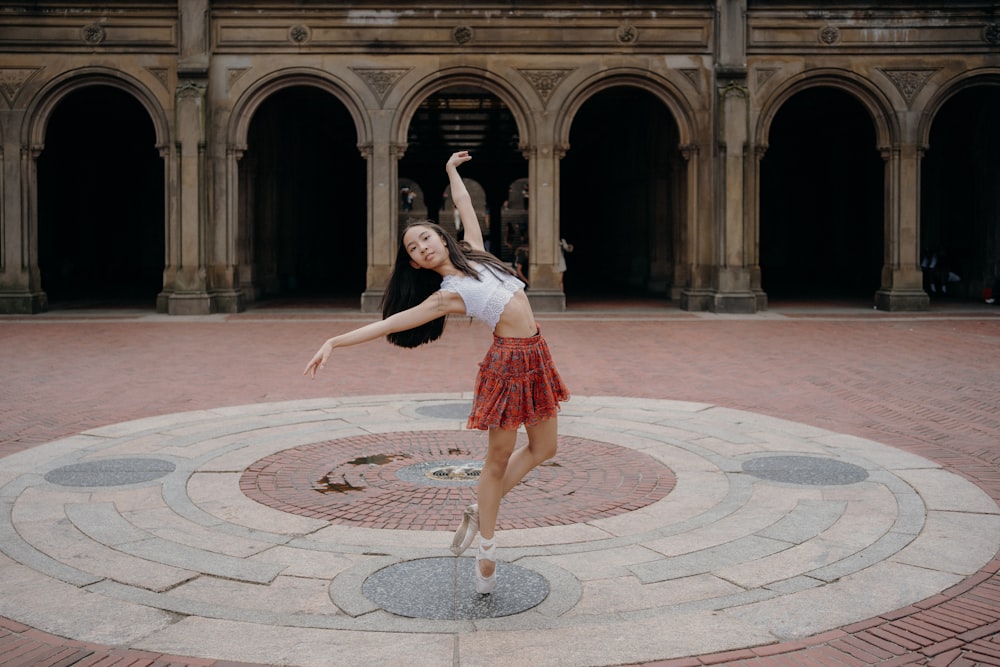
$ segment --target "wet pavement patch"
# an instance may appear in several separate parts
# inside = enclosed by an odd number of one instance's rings
[[[862,467],[828,458],[808,456],[783,455],[759,457],[744,462],[742,468],[744,472],[764,480],[804,485],[846,485],[860,482],[868,479],[868,472]]]
[[[536,572],[510,563],[497,562],[497,586],[490,595],[481,595],[475,591],[475,558],[458,558],[446,557],[411,560],[386,567],[372,574],[363,584],[362,591],[366,598],[384,610],[400,616],[434,620],[470,620],[509,616],[526,611],[540,604],[550,594],[547,580]]]
[[[160,459],[148,458],[119,458],[89,461],[60,467],[45,473],[45,481],[62,486],[75,487],[98,487],[127,485],[156,480],[173,472],[176,467],[174,463]]]

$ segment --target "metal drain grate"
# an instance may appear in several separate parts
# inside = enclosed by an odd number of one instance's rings
[[[425,475],[432,479],[443,481],[447,481],[451,480],[458,481],[478,480],[481,474],[482,463],[470,463],[472,464],[450,465],[432,468],[425,471]]]

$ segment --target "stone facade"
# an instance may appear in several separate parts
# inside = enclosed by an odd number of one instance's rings
[[[162,285],[155,300],[158,311],[181,315],[238,311],[262,293],[267,269],[254,239],[280,226],[258,227],[265,171],[248,168],[253,119],[281,91],[311,89],[321,92],[351,125],[358,161],[358,222],[363,247],[336,250],[364,256],[360,307],[375,311],[395,257],[397,228],[405,216],[397,192],[419,174],[399,172],[411,144],[410,128],[427,100],[450,90],[477,90],[500,102],[516,126],[516,150],[524,161],[523,175],[530,191],[527,223],[531,252],[531,297],[539,310],[565,309],[565,294],[557,287],[563,201],[562,163],[575,148],[570,136],[577,116],[596,95],[639,90],[671,119],[662,140],[670,150],[639,152],[658,175],[642,187],[640,242],[631,246],[644,288],[673,299],[684,309],[747,313],[767,308],[767,267],[761,268],[761,236],[767,173],[763,168],[778,115],[794,96],[817,87],[845,95],[868,116],[882,177],[874,177],[880,274],[871,292],[878,309],[924,310],[930,302],[921,268],[922,239],[922,164],[937,114],[958,92],[1000,87],[1000,20],[995,2],[790,2],[741,0],[583,3],[395,2],[324,3],[187,0],[106,1],[89,4],[53,2],[7,3],[0,11],[0,313],[30,313],[47,309],[46,266],[40,264],[40,237],[53,244],[48,200],[61,190],[38,176],[52,118],[70,95],[95,86],[126,92],[148,115],[162,168],[162,230]],[[977,196],[969,293],[996,277],[1000,254],[1000,177],[996,152],[973,158],[973,170],[986,184]],[[93,137],[95,151],[107,137]]]

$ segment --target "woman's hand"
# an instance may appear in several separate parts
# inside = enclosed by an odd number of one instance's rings
[[[458,151],[451,156],[446,164],[446,169],[451,168],[456,168],[460,165],[472,159],[472,157],[468,151]]]
[[[307,365],[302,375],[308,375],[311,379],[315,378],[317,371],[324,367],[332,351],[332,339],[329,339],[322,345]]]

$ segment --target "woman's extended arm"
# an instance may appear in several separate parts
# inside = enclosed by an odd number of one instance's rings
[[[460,151],[453,154],[446,164],[446,171],[449,177],[451,194],[454,205],[459,213],[462,225],[465,231],[464,240],[475,250],[485,250],[481,229],[474,209],[470,195],[458,172],[458,166],[472,159],[467,151]]]
[[[390,334],[414,328],[440,317],[454,313],[465,313],[464,303],[457,294],[438,291],[416,306],[392,315],[387,318],[368,324],[343,334],[327,339],[307,365],[303,373],[314,379],[317,371],[323,368],[333,349],[365,343]]]

